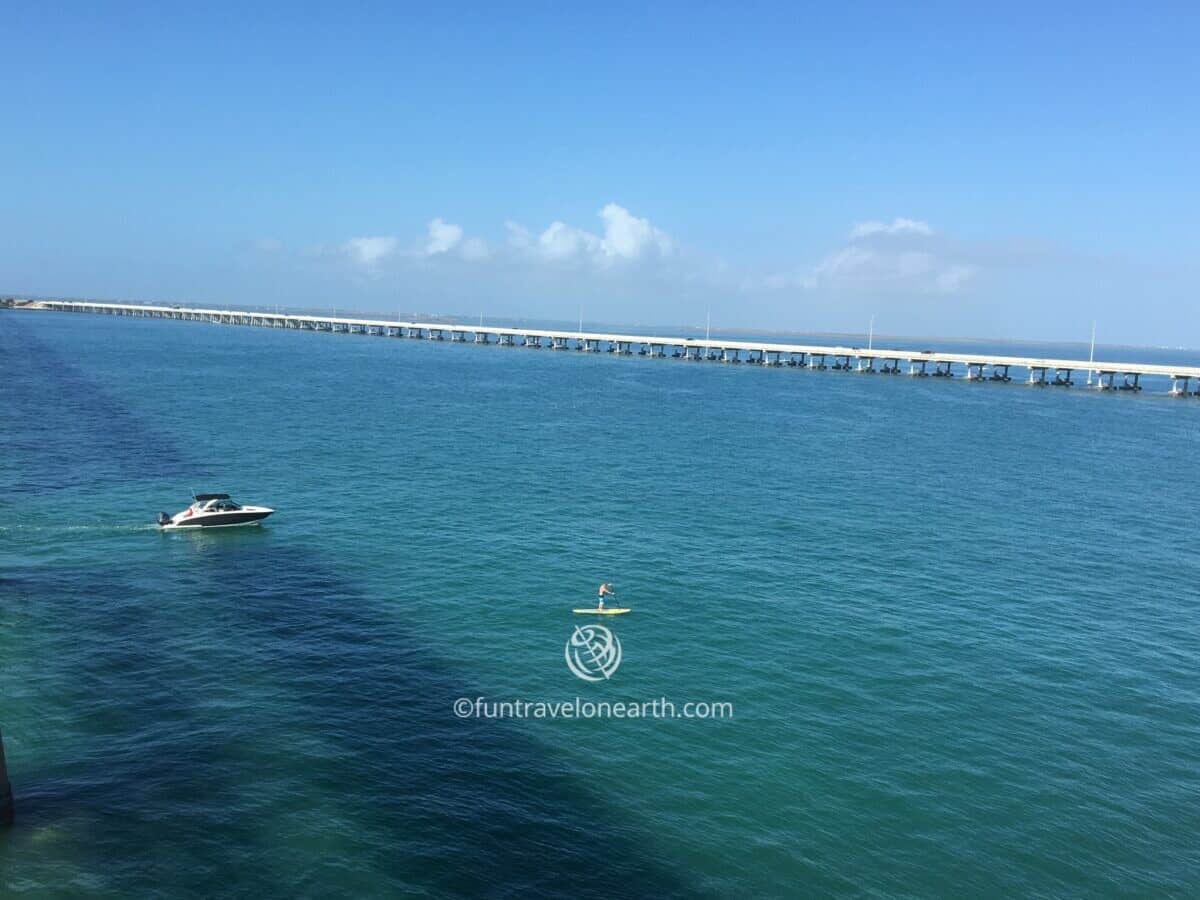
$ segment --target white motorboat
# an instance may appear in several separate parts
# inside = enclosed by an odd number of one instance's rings
[[[257,524],[275,511],[270,508],[264,507],[239,505],[231,499],[229,494],[221,493],[194,494],[194,502],[186,509],[172,516],[161,512],[158,519],[159,526],[165,530],[242,526]]]

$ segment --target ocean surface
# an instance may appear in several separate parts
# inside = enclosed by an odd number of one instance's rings
[[[850,375],[54,313],[0,311],[0,718],[17,805],[17,826],[0,836],[2,896],[747,896],[1195,896],[1200,890],[1200,400],[1004,385]],[[726,718],[460,719],[455,700],[572,702],[732,703]],[[634,613],[605,621],[622,643],[620,668],[598,684],[574,676],[564,648],[603,579]],[[160,534],[153,517],[184,508],[192,491],[220,491],[279,510],[262,528]]]

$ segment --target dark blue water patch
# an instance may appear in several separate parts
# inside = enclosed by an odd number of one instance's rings
[[[350,808],[359,833],[360,854],[398,887],[420,884],[440,894],[507,897],[550,896],[695,896],[701,893],[688,877],[648,852],[654,842],[653,830],[608,806],[587,784],[588,776],[563,763],[513,723],[460,720],[451,713],[454,699],[487,693],[444,662],[428,640],[378,612],[350,580],[332,575],[316,552],[288,550],[271,541],[227,542],[203,556],[204,571],[211,579],[210,596],[230,601],[231,627],[248,657],[261,661],[286,689],[288,703],[304,717],[279,726],[279,738],[302,746],[305,734],[316,732],[339,748],[335,757],[297,758],[288,753],[288,765],[303,771],[307,787]],[[598,865],[596,848],[604,847],[603,864]]]
[[[59,870],[41,886],[65,891],[71,883],[118,895],[143,892],[152,884],[159,890],[205,897],[225,893],[229,883],[229,848],[254,846],[255,822],[233,814],[240,802],[228,772],[229,748],[246,739],[247,722],[227,721],[216,727],[196,679],[203,676],[202,661],[185,652],[193,637],[144,591],[141,573],[35,568],[14,570],[6,581],[5,617],[6,669],[0,692],[8,708],[30,702],[39,722],[74,738],[31,758],[10,749],[10,768],[19,811],[17,828],[0,840],[0,872],[16,870],[16,856],[29,853],[29,841],[55,844]],[[18,749],[30,738],[8,732]],[[18,643],[14,637],[37,634],[37,642]]]
[[[37,336],[34,325],[11,312],[0,317],[0,455],[9,460],[37,458],[39,465],[0,469],[0,487],[5,495],[35,494],[93,483],[198,474],[194,468],[185,473],[182,453],[173,437],[145,422],[92,379],[86,372],[86,362],[69,359],[55,346]]]
[[[30,568],[10,572],[6,624],[13,635],[40,633],[36,658],[21,659],[17,669],[34,682],[22,687],[57,720],[68,716],[75,739],[52,759],[13,759],[22,828],[34,834],[64,832],[71,861],[105,890],[138,894],[151,885],[195,896],[273,892],[384,896],[421,887],[441,895],[538,896],[692,896],[701,893],[687,878],[647,852],[654,834],[607,806],[575,771],[510,723],[463,721],[451,713],[454,698],[486,693],[441,661],[435,649],[394,621],[377,614],[355,586],[325,569],[314,552],[237,538],[217,542],[158,591],[147,588],[150,573]],[[336,842],[337,854],[306,853],[306,845]],[[290,838],[263,838],[280,827]],[[604,847],[604,865],[597,865],[596,846]],[[15,839],[6,852],[23,852]]]

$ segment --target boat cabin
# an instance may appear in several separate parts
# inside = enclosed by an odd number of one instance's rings
[[[197,494],[194,498],[195,502],[191,508],[198,512],[209,512],[232,511],[241,510],[240,506],[230,498],[229,494]]]

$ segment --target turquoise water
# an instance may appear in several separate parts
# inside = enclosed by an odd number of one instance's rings
[[[369,896],[454,894],[611,896],[1194,895],[1200,887],[1200,636],[1196,618],[1199,401],[995,385],[777,370],[10,310],[0,314],[0,711],[19,823],[0,839],[0,894]],[[536,701],[612,700],[732,703],[732,719],[460,720],[452,708],[460,697]],[[608,622],[624,647],[620,669],[600,685],[576,680],[564,662],[564,644],[602,579],[634,613]],[[164,535],[148,523],[185,505],[192,490],[221,490],[280,510],[262,529]]]

